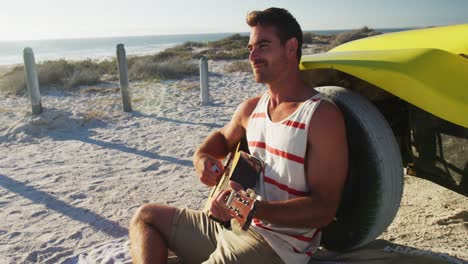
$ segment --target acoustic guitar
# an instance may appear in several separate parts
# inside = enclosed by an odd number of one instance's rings
[[[231,192],[226,201],[226,205],[232,210],[232,214],[244,231],[247,230],[249,227],[255,212],[255,195],[252,190],[258,181],[264,169],[263,162],[259,159],[239,149],[240,143],[235,151],[231,152],[228,157],[225,166],[225,170],[217,185],[211,190],[206,203],[205,204],[203,211],[210,215],[210,217],[227,227],[230,225],[229,221],[223,222],[211,216],[210,209],[212,202],[220,191],[227,190],[231,190]],[[241,185],[243,190],[237,191],[232,190],[230,184],[230,180]]]

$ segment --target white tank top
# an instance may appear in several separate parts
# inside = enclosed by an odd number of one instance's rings
[[[310,194],[305,174],[305,160],[309,123],[314,112],[323,98],[321,94],[317,94],[300,105],[290,116],[279,122],[272,122],[268,114],[268,106],[271,95],[267,91],[260,99],[249,120],[247,131],[247,137],[250,153],[264,161],[265,165],[265,171],[257,186],[255,191],[262,196],[262,200],[273,201],[282,201]],[[307,263],[313,253],[319,246],[321,234],[320,229],[310,228],[292,228],[275,225],[254,218],[251,227],[258,231],[282,259],[286,263]]]

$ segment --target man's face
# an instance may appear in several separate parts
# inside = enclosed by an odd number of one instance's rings
[[[280,39],[277,35],[274,27],[266,27],[258,25],[251,28],[250,40],[248,46],[250,53],[249,60],[254,73],[255,80],[259,83],[269,83],[273,82],[284,73],[288,62],[286,52],[286,47],[280,43]]]

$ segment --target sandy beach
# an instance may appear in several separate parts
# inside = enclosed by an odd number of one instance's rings
[[[227,61],[209,61],[211,105],[201,106],[198,77],[174,81],[148,82],[131,82],[131,89],[134,112],[125,114],[121,109],[119,87],[116,82],[84,87],[73,91],[53,90],[42,93],[43,114],[31,117],[29,99],[25,96],[1,95],[0,106],[0,210],[0,263],[130,263],[128,235],[128,224],[133,213],[143,203],[153,202],[196,209],[201,208],[209,191],[196,177],[192,162],[192,156],[196,147],[210,132],[228,122],[240,102],[266,89],[264,85],[255,83],[251,73],[237,72],[227,74],[224,70]],[[427,181],[405,175],[404,197],[398,215],[386,232],[377,239],[386,242],[378,250],[389,253],[432,256],[442,263],[464,263],[468,258],[468,198]]]

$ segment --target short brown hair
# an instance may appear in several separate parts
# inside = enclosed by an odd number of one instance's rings
[[[267,9],[263,11],[253,11],[249,12],[246,18],[247,24],[251,27],[258,25],[265,26],[271,26],[275,27],[277,33],[281,44],[283,45],[292,37],[296,38],[298,42],[297,57],[299,62],[302,54],[303,33],[300,26],[296,19],[285,9],[272,7]]]

